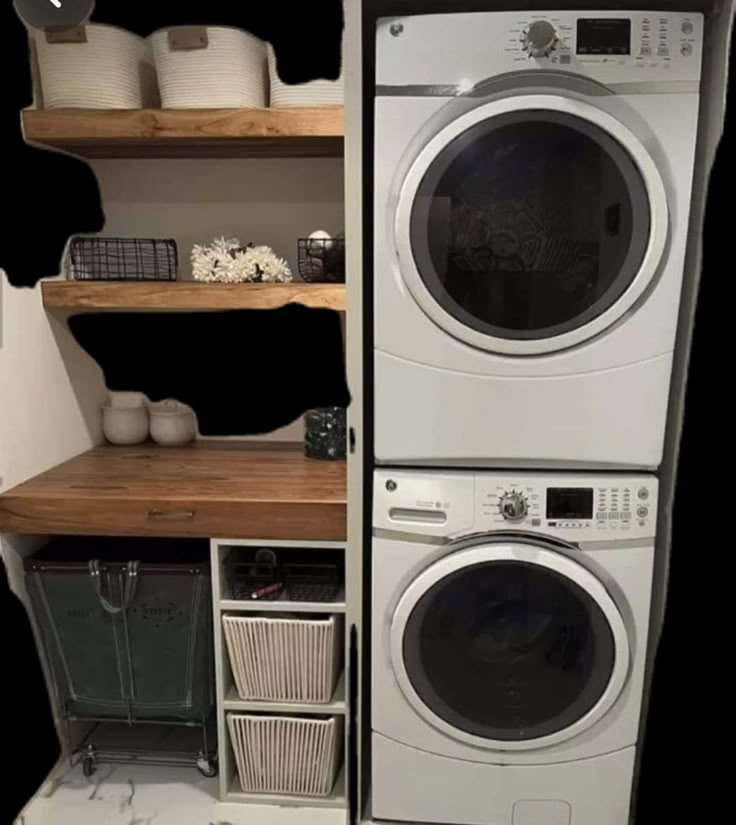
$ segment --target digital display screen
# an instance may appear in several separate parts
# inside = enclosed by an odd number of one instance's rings
[[[593,488],[549,488],[547,491],[546,512],[547,519],[593,519]]]
[[[578,19],[577,24],[577,42],[576,53],[582,55],[630,55],[631,27],[631,21],[627,19]]]

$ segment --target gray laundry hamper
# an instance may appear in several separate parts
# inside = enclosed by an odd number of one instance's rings
[[[93,538],[57,539],[25,561],[26,583],[54,681],[59,706],[65,718],[138,722],[149,721],[178,723],[199,722],[210,714],[214,701],[211,596],[209,564],[201,543],[195,541]]]

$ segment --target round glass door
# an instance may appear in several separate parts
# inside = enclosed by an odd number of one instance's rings
[[[392,653],[398,678],[414,707],[430,720],[461,739],[506,747],[536,746],[570,737],[600,717],[615,700],[623,684],[628,663],[628,645],[622,619],[604,588],[587,570],[556,551],[521,545],[488,545],[453,554],[426,571],[408,590],[397,609],[392,630]]]
[[[571,107],[564,100],[555,107],[521,108],[492,104],[467,113],[437,135],[419,156],[402,187],[396,230],[402,274],[409,270],[409,286],[422,293],[422,304],[442,326],[470,343],[509,352],[553,350],[585,338],[618,317],[628,306],[616,307],[638,280],[642,290],[653,275],[665,242],[661,224],[667,218],[664,191],[653,163],[636,139],[608,115],[581,104]]]

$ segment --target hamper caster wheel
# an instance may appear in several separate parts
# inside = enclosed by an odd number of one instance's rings
[[[216,757],[209,758],[200,754],[196,761],[197,770],[205,777],[210,778],[215,777],[218,772]]]
[[[90,778],[96,771],[97,767],[96,760],[94,756],[87,755],[83,759],[82,765],[83,773],[86,778]]]

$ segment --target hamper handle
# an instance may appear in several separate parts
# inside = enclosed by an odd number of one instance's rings
[[[89,569],[93,584],[98,600],[105,611],[112,615],[116,615],[129,607],[136,593],[139,561],[131,561],[127,563],[124,573],[124,580],[123,592],[120,606],[116,607],[103,595],[102,588],[102,582],[100,564],[100,560],[91,560],[89,563]]]

